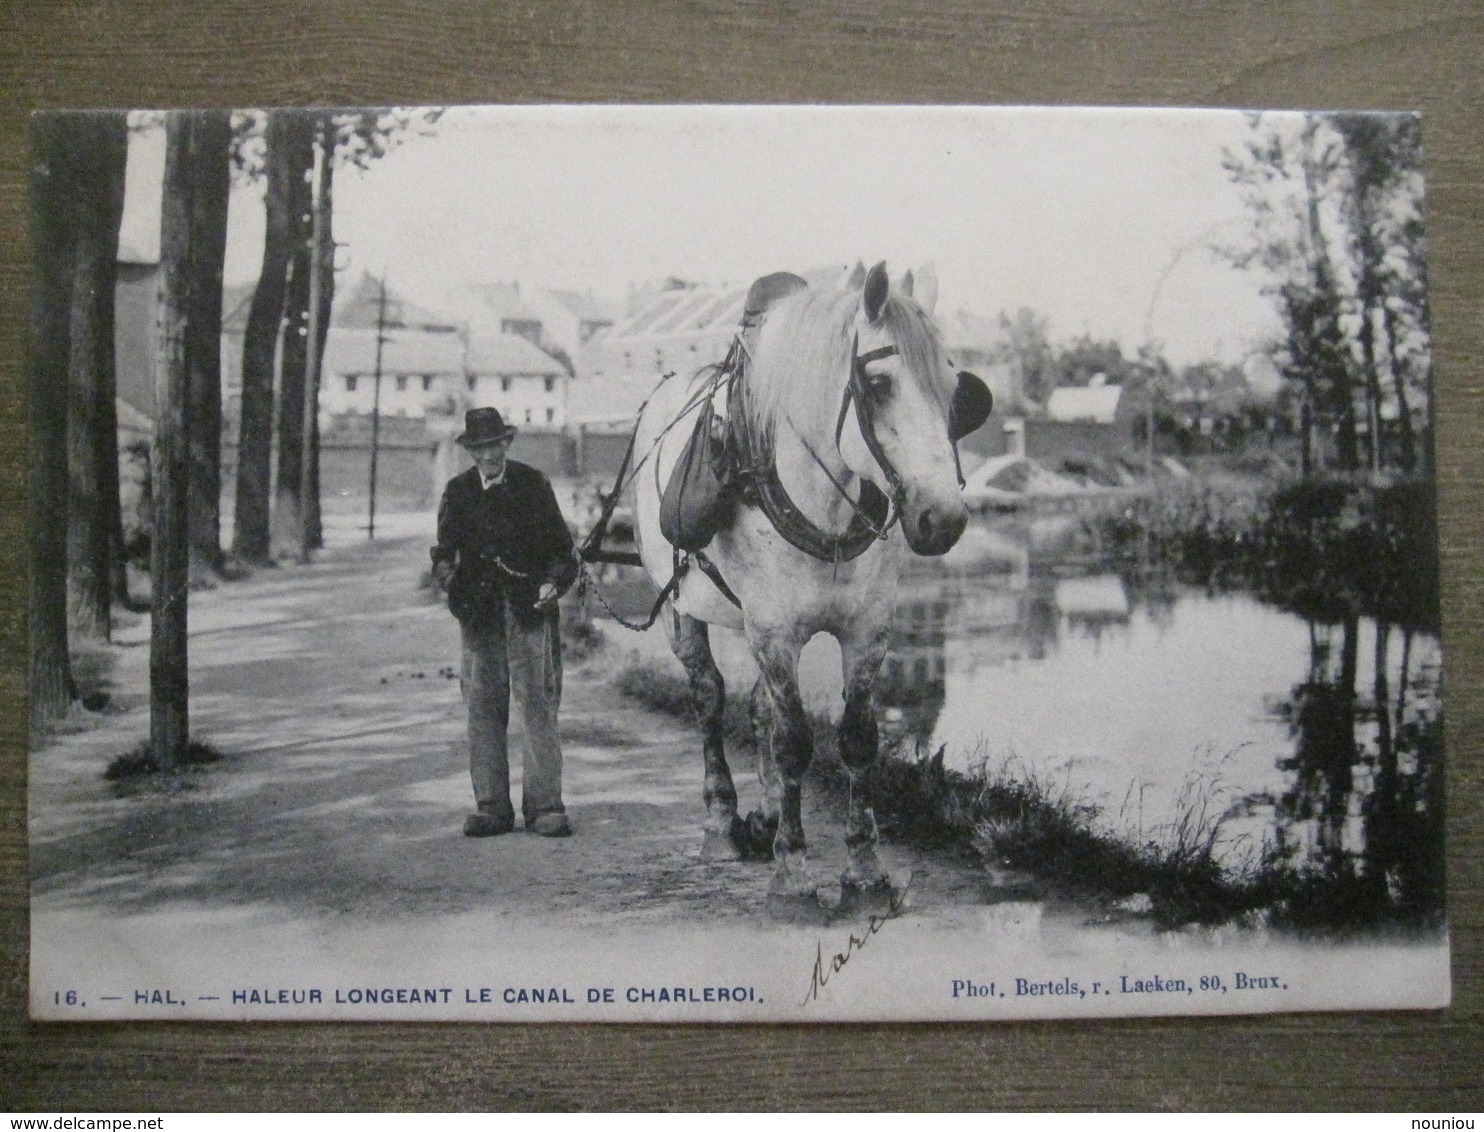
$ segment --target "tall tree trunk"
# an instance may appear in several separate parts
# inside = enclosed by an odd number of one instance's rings
[[[161,237],[161,275],[155,391],[156,421],[151,463],[153,492],[150,752],[161,766],[178,767],[189,743],[189,679],[187,633],[190,545],[189,508],[191,452],[191,402],[194,336],[190,323],[201,282],[194,274],[204,260],[200,245],[221,239],[221,234],[201,227],[206,214],[195,198],[200,185],[197,163],[218,160],[214,147],[221,138],[215,124],[192,112],[173,112],[168,115]]]
[[[1306,127],[1303,172],[1306,192],[1307,232],[1310,259],[1309,270],[1315,301],[1313,309],[1321,320],[1315,337],[1323,348],[1320,359],[1321,372],[1314,374],[1327,396],[1316,398],[1317,402],[1337,415],[1337,460],[1343,470],[1354,471],[1358,466],[1358,442],[1353,384],[1337,325],[1328,325],[1339,307],[1335,276],[1330,266],[1329,242],[1324,233],[1320,210],[1320,178],[1313,153],[1315,127],[1313,121]]]
[[[289,158],[296,163],[291,171],[287,236],[290,248],[289,267],[284,304],[284,324],[280,360],[276,476],[273,525],[275,553],[298,555],[301,550],[301,510],[303,503],[302,462],[306,417],[304,400],[306,375],[310,260],[311,200],[308,176],[313,163],[314,118],[300,112],[292,118],[293,143]]]
[[[71,293],[68,338],[67,450],[68,472],[68,596],[70,628],[81,637],[108,639],[114,583],[115,538],[121,534],[118,492],[118,457],[114,370],[114,310],[119,228],[122,216],[128,131],[126,116],[120,112],[69,116],[69,164],[73,172],[68,193],[72,211]]]
[[[1307,478],[1316,470],[1314,454],[1314,423],[1310,397],[1305,391],[1301,407],[1300,429],[1301,445],[1301,474]]]
[[[68,510],[68,467],[66,437],[68,418],[69,318],[73,283],[71,267],[73,230],[69,206],[71,189],[66,118],[59,113],[37,114],[31,121],[32,156],[30,182],[33,223],[33,283],[30,325],[29,386],[29,546],[30,584],[28,617],[31,647],[29,682],[31,719],[33,731],[66,713],[73,693],[68,652],[67,592]]]
[[[1376,343],[1375,315],[1384,305],[1379,272],[1383,250],[1374,233],[1375,219],[1368,192],[1362,187],[1357,189],[1352,207],[1355,228],[1358,265],[1357,293],[1360,309],[1360,323],[1357,337],[1361,349],[1368,422],[1370,437],[1369,467],[1373,475],[1379,472],[1383,462],[1381,430],[1381,409],[1383,397]]]
[[[1377,296],[1372,293],[1372,285],[1365,277],[1371,273],[1363,267],[1360,291],[1361,319],[1358,337],[1362,351],[1368,430],[1370,436],[1369,469],[1372,474],[1378,473],[1383,463],[1380,434],[1382,394],[1375,343],[1373,316]]]
[[[1399,442],[1399,463],[1403,470],[1410,472],[1415,469],[1417,462],[1417,445],[1407,390],[1406,365],[1398,355],[1395,314],[1391,308],[1383,302],[1383,324],[1386,336],[1386,345],[1398,408]]]
[[[241,412],[233,544],[234,553],[250,563],[267,564],[271,558],[270,524],[274,394],[274,365],[280,326],[283,316],[288,264],[292,251],[292,209],[297,205],[294,178],[302,175],[303,161],[297,152],[299,116],[287,111],[269,111],[265,129],[266,151],[265,235],[263,261],[244,333]]]
[[[220,501],[222,402],[221,334],[224,266],[230,178],[231,121],[228,111],[199,111],[192,123],[191,158],[187,174],[191,179],[192,260],[186,350],[189,368],[190,433],[189,534],[192,574],[218,573],[222,565]]]
[[[319,295],[318,336],[312,347],[315,351],[315,363],[312,367],[313,387],[306,399],[307,404],[316,408],[308,423],[308,440],[310,455],[307,465],[307,479],[304,486],[306,543],[309,550],[323,547],[322,504],[320,489],[320,432],[317,408],[323,377],[323,364],[333,306],[335,263],[333,229],[333,170],[336,136],[333,118],[327,116],[321,124],[324,159],[320,172],[318,209],[320,214]]]

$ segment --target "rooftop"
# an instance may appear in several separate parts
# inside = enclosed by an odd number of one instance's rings
[[[1115,422],[1123,387],[1119,385],[1097,384],[1084,387],[1062,387],[1054,390],[1047,403],[1047,414],[1053,421],[1090,421],[1103,424],[1110,424]]]
[[[472,335],[469,342],[468,365],[469,371],[478,374],[513,375],[562,375],[567,372],[560,362],[525,338],[515,334],[483,332]]]
[[[458,374],[463,372],[463,346],[457,335],[414,330],[387,330],[381,353],[381,371],[385,374]],[[327,374],[371,374],[376,370],[377,333],[375,329],[361,329],[332,326],[328,333],[323,366]]]

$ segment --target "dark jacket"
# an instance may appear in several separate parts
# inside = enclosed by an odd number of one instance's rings
[[[540,618],[534,607],[541,585],[551,581],[563,592],[576,580],[578,568],[571,537],[547,477],[530,466],[510,460],[501,483],[483,489],[477,468],[471,468],[448,482],[437,513],[437,543],[430,552],[434,563],[452,563],[455,569],[448,593],[450,610],[461,621],[475,621],[499,615],[503,601],[522,619]]]

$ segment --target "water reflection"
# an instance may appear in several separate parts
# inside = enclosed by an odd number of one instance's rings
[[[1309,672],[1276,709],[1286,718],[1296,747],[1279,766],[1294,777],[1288,790],[1276,801],[1276,846],[1279,852],[1345,884],[1327,894],[1347,907],[1312,910],[1316,918],[1332,920],[1337,912],[1357,916],[1382,910],[1410,920],[1442,907],[1443,889],[1441,718],[1439,709],[1436,640],[1411,631],[1354,618],[1337,625],[1310,624]],[[1367,644],[1372,657],[1368,683],[1361,672],[1361,658]]]
[[[948,763],[964,770],[1009,761],[1046,783],[1100,803],[1106,823],[1141,839],[1157,838],[1196,796],[1225,821],[1218,852],[1231,865],[1278,860],[1328,883],[1315,891],[1313,914],[1326,922],[1393,912],[1410,920],[1442,907],[1440,650],[1436,636],[1357,618],[1333,626],[1310,621],[1241,595],[1212,595],[1170,582],[1111,573],[1092,555],[1071,552],[1054,525],[977,523],[946,561],[919,560],[902,584],[894,640],[879,686],[885,738],[910,756],[948,747]]]

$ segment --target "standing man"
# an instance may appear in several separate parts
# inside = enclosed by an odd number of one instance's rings
[[[500,836],[515,828],[509,777],[507,732],[512,675],[526,725],[522,807],[525,829],[546,837],[565,837],[571,832],[561,797],[562,756],[557,732],[562,677],[557,600],[576,578],[578,567],[571,537],[548,479],[538,470],[506,457],[517,428],[506,425],[497,408],[476,408],[466,412],[466,429],[455,441],[469,452],[475,466],[449,481],[439,506],[436,544],[431,550],[434,578],[448,593],[449,608],[460,623],[462,649],[461,688],[467,708],[470,765],[477,810],[465,820],[464,834],[471,837]]]

